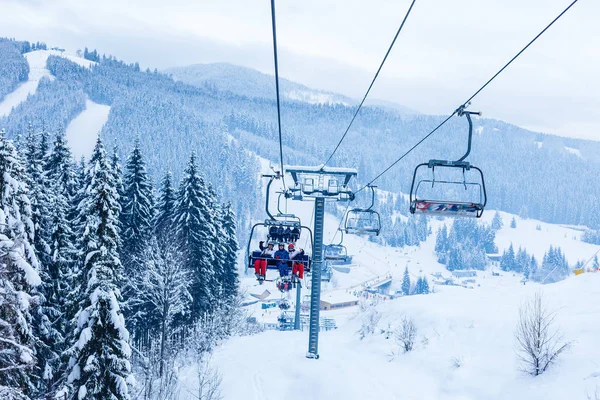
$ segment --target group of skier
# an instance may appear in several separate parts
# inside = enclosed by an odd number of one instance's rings
[[[304,276],[304,265],[303,261],[304,249],[296,249],[294,243],[289,243],[286,250],[286,244],[282,242],[278,242],[278,249],[274,250],[274,243],[269,241],[265,247],[263,240],[261,241],[259,247],[261,251],[260,258],[256,259],[254,263],[255,273],[260,282],[264,281],[266,275],[267,265],[275,265],[279,272],[282,285],[290,285],[289,287],[283,287],[279,290],[288,290],[291,288],[291,282],[289,274],[290,264],[292,268],[292,277],[298,283]]]
[[[290,226],[284,227],[283,225],[275,226],[276,225],[269,227],[269,232],[268,236],[270,240],[279,242],[294,243],[300,238],[300,229],[297,225],[292,228],[288,227]]]

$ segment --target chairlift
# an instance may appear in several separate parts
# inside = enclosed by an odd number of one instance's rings
[[[330,244],[324,246],[324,260],[332,262],[332,264],[344,264],[349,263],[351,257],[348,255],[346,246],[343,245],[343,231],[344,230],[340,229],[341,238],[339,244]]]
[[[360,234],[379,235],[381,228],[381,221],[380,214],[376,211],[372,209],[374,205],[375,197],[375,193],[374,188],[377,186],[369,185],[372,194],[370,207],[366,208],[353,208],[348,211],[345,218],[344,231],[349,234]]]
[[[265,243],[277,245],[278,239],[276,242],[270,235],[270,231],[272,227],[282,226],[296,227],[303,232],[308,232],[311,246],[312,249],[313,237],[312,231],[309,227],[302,225],[300,218],[292,214],[286,214],[282,213],[278,203],[278,215],[273,215],[269,209],[269,189],[274,179],[279,179],[280,174],[263,176],[270,178],[267,188],[266,201],[265,209],[268,217],[265,221],[254,224],[251,229],[247,246],[247,269],[254,269],[254,263],[258,260],[262,260],[267,261],[266,270],[277,270],[277,260],[270,257],[262,257],[262,250],[252,250],[252,243],[257,241],[260,238],[265,238]],[[303,264],[305,272],[310,272],[311,262],[311,251],[304,249],[305,253],[301,258],[293,261]],[[273,281],[270,279],[264,279],[268,281]],[[262,284],[262,279],[258,281]],[[291,260],[290,262],[290,271],[291,269]],[[263,229],[262,233],[258,232]]]
[[[410,212],[413,214],[417,213],[439,215],[474,217],[478,218],[482,216],[487,200],[486,190],[483,173],[481,169],[472,165],[465,160],[470,153],[471,149],[473,125],[470,115],[481,115],[481,112],[466,111],[465,106],[461,106],[457,112],[458,116],[466,116],[469,126],[468,146],[466,152],[462,157],[455,161],[439,160],[433,159],[426,163],[419,164],[415,169],[410,192]],[[435,179],[436,168],[441,172],[461,172],[462,179]],[[431,178],[416,180],[419,170],[426,167],[431,173]],[[444,198],[434,191],[443,191],[447,193],[443,196],[448,196],[447,192],[458,189],[462,191],[451,195],[452,199]],[[421,197],[422,192],[428,192]]]

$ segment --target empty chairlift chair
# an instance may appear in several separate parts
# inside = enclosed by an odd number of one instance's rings
[[[372,194],[371,203],[368,208],[354,208],[349,210],[346,215],[344,226],[344,231],[349,234],[358,234],[379,235],[381,228],[381,219],[379,213],[372,209],[374,205],[375,192],[374,190],[375,186],[369,186]]]
[[[455,216],[478,217],[482,216],[487,200],[486,191],[483,173],[480,168],[474,166],[465,160],[471,151],[472,133],[473,127],[470,114],[481,115],[481,112],[470,112],[465,110],[463,105],[458,111],[458,115],[467,117],[469,125],[469,131],[467,152],[459,159],[455,161],[439,160],[433,159],[426,163],[419,164],[415,169],[410,192],[410,212],[413,214],[417,213]],[[421,171],[430,172],[430,178],[418,178]],[[438,172],[438,177],[436,180],[436,172]]]

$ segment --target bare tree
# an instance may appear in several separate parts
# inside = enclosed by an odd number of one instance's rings
[[[197,400],[221,400],[222,398],[221,389],[222,377],[218,370],[213,367],[211,361],[211,357],[207,356],[200,360],[199,361],[197,367],[198,389],[197,393],[191,393]]]
[[[418,331],[415,323],[413,318],[402,317],[403,318],[399,326],[394,330],[394,335],[396,342],[404,352],[408,352],[413,351]]]
[[[555,323],[556,313],[549,310],[543,299],[542,295],[538,292],[531,301],[524,303],[519,310],[519,319],[515,333],[516,345],[516,351],[521,363],[520,369],[525,372],[534,376],[537,376],[545,372],[550,366],[556,362],[561,353],[570,348],[571,342],[565,341],[564,336],[559,329],[555,327]]]
[[[374,305],[365,309],[362,313],[362,320],[361,327],[357,333],[362,341],[366,336],[374,334],[376,328],[381,318],[381,314]]]

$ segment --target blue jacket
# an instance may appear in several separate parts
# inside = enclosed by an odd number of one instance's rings
[[[287,276],[289,272],[289,253],[285,249],[283,250],[277,250],[274,255],[274,257],[277,261],[277,267],[279,270],[280,276],[283,277]]]
[[[274,258],[278,260],[278,265],[285,264],[287,264],[286,260],[287,261],[290,259],[288,251],[284,249],[285,250],[277,250],[274,255]]]

